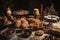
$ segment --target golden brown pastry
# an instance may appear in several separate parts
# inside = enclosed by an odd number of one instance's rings
[[[40,19],[36,18],[29,18],[31,28],[32,27],[37,27],[35,28],[42,27],[42,21]]]
[[[17,19],[15,23],[15,26],[19,28],[21,25],[21,20],[19,19]]]
[[[60,28],[54,27],[50,28],[51,31],[55,31],[60,32]]]
[[[60,28],[59,28],[54,27],[50,28],[49,32],[55,35],[58,35],[59,37],[60,33]]]
[[[36,15],[36,16],[40,15],[39,10],[40,9],[35,8],[34,11],[34,15]]]
[[[22,27],[26,28],[30,25],[29,24],[26,18],[24,17],[21,18],[21,21],[22,25],[21,23]]]
[[[4,25],[9,25],[13,23],[9,20],[8,19],[8,18],[4,16],[3,18],[4,22]]]
[[[42,21],[36,18],[35,18],[34,22],[35,20],[35,26],[37,27],[41,27],[42,25]]]
[[[9,20],[8,20],[4,22],[6,24],[4,25],[9,25],[13,23]]]
[[[38,36],[40,36],[44,34],[44,31],[42,30],[38,30],[34,33]]]

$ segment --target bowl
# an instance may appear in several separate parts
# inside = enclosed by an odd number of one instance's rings
[[[32,32],[29,30],[26,30],[22,31],[23,32],[19,35],[18,36],[18,37],[23,38],[28,38],[31,34]]]
[[[11,38],[12,37],[15,35],[15,30],[11,28],[7,28],[9,29],[5,29],[1,31],[1,35],[5,37]]]

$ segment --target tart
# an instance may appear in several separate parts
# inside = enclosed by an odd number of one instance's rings
[[[44,34],[44,31],[42,30],[37,30],[35,33],[35,35],[40,36]]]

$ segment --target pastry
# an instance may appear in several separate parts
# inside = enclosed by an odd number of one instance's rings
[[[36,18],[29,18],[30,27],[36,28],[41,27],[42,27],[42,21],[40,19]]]
[[[17,19],[15,23],[15,25],[18,29],[21,25],[21,20],[19,19]]]
[[[35,35],[40,36],[44,34],[44,31],[42,30],[37,30],[35,33]]]
[[[34,11],[34,15],[36,15],[36,16],[40,15],[39,10],[40,9],[35,8]]]
[[[33,36],[35,37],[30,37],[30,39],[28,40],[39,40],[41,39],[37,36]]]
[[[21,26],[25,28],[28,28],[29,24],[26,18],[25,17],[21,17],[21,24],[22,22]]]
[[[49,31],[51,34],[58,35],[59,37],[60,33],[60,28],[52,27],[52,29],[51,27]]]

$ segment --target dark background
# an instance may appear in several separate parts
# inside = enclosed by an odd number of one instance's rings
[[[40,10],[40,4],[42,3],[44,6],[44,8],[48,6],[49,8],[52,2],[53,4],[54,2],[54,7],[56,10],[57,12],[58,10],[58,14],[60,17],[60,5],[58,4],[60,4],[59,0],[0,0],[0,14],[5,11],[5,10],[7,7],[11,7],[13,11],[21,9],[32,10],[35,8],[39,8]]]

